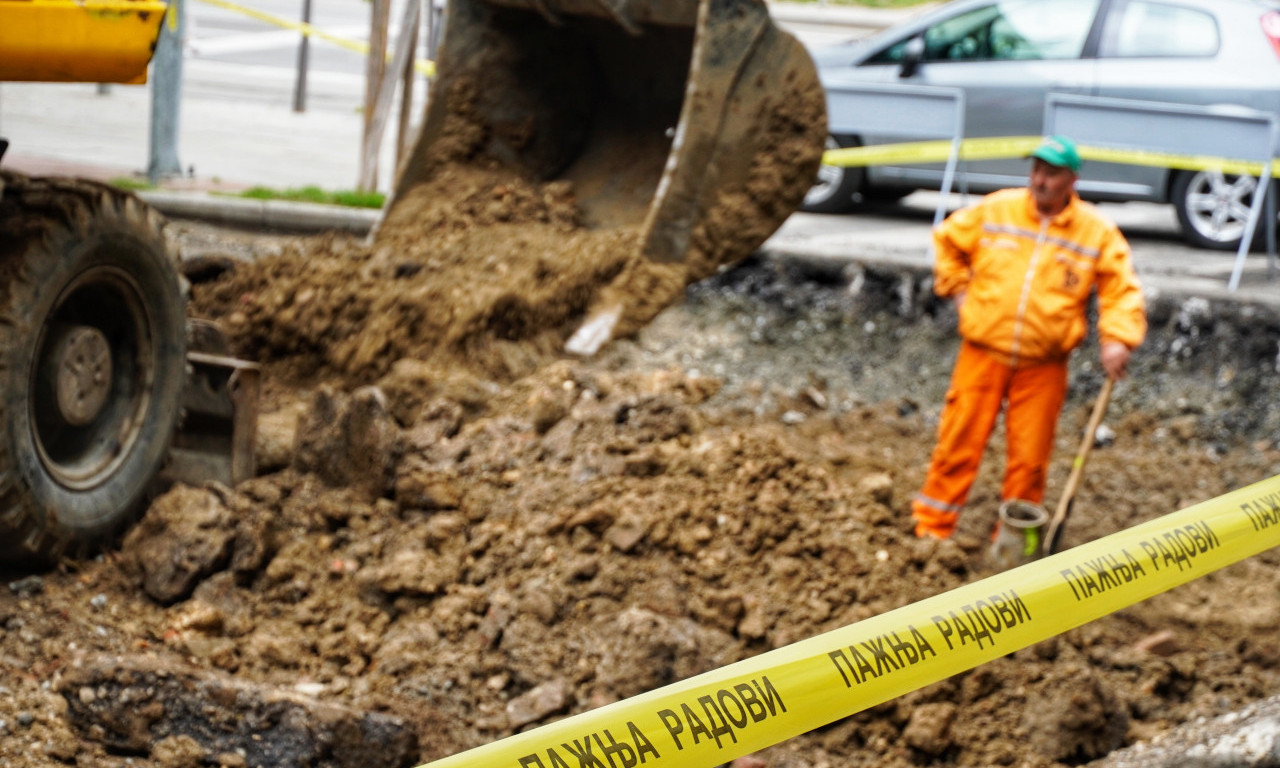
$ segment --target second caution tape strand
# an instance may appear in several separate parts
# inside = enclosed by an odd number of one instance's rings
[[[369,45],[365,42],[349,40],[327,33],[323,29],[307,23],[294,21],[225,0],[199,0],[201,2],[245,15],[278,27],[295,30],[302,34],[324,40],[335,45],[366,56],[369,52]],[[429,77],[435,74],[434,62],[418,58],[414,63],[415,71]]]

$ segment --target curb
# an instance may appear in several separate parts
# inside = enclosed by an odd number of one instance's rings
[[[254,228],[303,232],[319,232],[331,230],[340,230],[357,234],[367,234],[381,217],[381,210],[365,209],[331,205],[274,200],[257,200],[196,193],[173,192],[152,190],[137,193],[140,198],[166,216],[175,218],[196,219],[215,224],[227,224]]]
[[[822,273],[864,269],[897,275],[911,275],[924,280],[932,274],[932,256],[927,248],[920,245],[889,243],[852,245],[847,243],[824,244],[811,242],[799,243],[770,238],[757,251],[763,258],[799,264]],[[1191,299],[1267,308],[1270,312],[1280,308],[1280,294],[1267,266],[1257,261],[1245,269],[1241,285],[1233,292],[1227,286],[1231,261],[1226,259],[1220,267],[1185,271],[1181,273],[1159,268],[1137,268],[1149,304],[1166,299],[1176,301]]]

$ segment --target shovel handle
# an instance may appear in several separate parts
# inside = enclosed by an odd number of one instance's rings
[[[1083,473],[1084,467],[1096,437],[1096,433],[1109,403],[1115,379],[1111,377],[1107,377],[1097,398],[1077,451],[1066,486],[1055,511],[1050,521],[1045,543],[1047,555],[1058,552],[1063,527],[1072,507]]]

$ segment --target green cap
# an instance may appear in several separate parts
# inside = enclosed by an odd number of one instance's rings
[[[1065,136],[1059,135],[1052,135],[1044,138],[1040,145],[1030,154],[1030,158],[1038,158],[1052,165],[1069,169],[1074,173],[1079,171],[1081,164],[1081,159],[1073,142]]]

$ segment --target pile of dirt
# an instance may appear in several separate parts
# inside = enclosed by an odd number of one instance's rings
[[[350,236],[336,235],[287,243],[280,253],[248,264],[194,296],[193,313],[219,319],[249,357],[268,362],[273,378],[299,378],[327,371],[351,382],[369,382],[388,373],[397,360],[411,359],[430,369],[470,368],[483,375],[509,379],[534,371],[557,353],[598,292],[634,260],[634,231],[582,228],[567,184],[530,185],[493,170],[454,165],[400,202],[372,247]]]
[[[117,551],[0,586],[0,763],[7,765],[178,768],[201,766],[412,766],[663,685],[934,595],[987,574],[985,554],[999,486],[999,437],[954,539],[919,541],[910,533],[909,502],[923,477],[954,344],[954,315],[929,299],[925,275],[815,270],[760,258],[676,294],[684,299],[589,361],[559,351],[599,288],[625,270],[626,234],[581,231],[569,188],[497,181],[475,168],[453,178],[450,205],[426,194],[414,219],[428,237],[398,237],[392,221],[373,247],[338,236],[262,240],[264,255],[193,289],[193,313],[222,322],[238,353],[266,364],[258,476],[238,487],[176,488],[159,498]],[[1197,718],[1215,716],[1280,692],[1278,553],[1271,551],[1088,625],[756,754],[753,766],[1079,765]],[[1280,473],[1280,419],[1273,401],[1280,322],[1258,310],[1169,299],[1152,306],[1152,333],[1107,417],[1115,442],[1094,452],[1066,540],[1070,546]],[[1099,378],[1092,346],[1077,354],[1050,487],[1060,489]],[[174,227],[178,244],[200,229]]]

